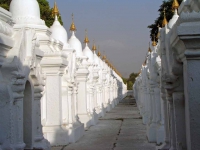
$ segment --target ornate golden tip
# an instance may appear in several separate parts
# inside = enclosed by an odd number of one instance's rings
[[[172,9],[174,10],[179,8],[179,4],[177,0],[173,0]]]
[[[101,58],[106,61],[106,57],[105,55]]]
[[[143,66],[145,66],[147,61],[147,60],[146,58],[143,64]]]
[[[148,52],[150,52],[151,54],[152,51],[150,47],[150,41],[149,43],[149,47]]]
[[[102,56],[101,55],[100,51],[98,51],[98,57]]]
[[[163,11],[164,15],[164,18],[162,22],[162,27],[165,27],[166,24],[167,26],[168,22],[166,18],[166,11],[165,7]]]
[[[95,51],[97,50],[95,43],[95,40],[93,40],[93,45],[92,50]]]
[[[89,43],[89,39],[87,33],[87,28],[85,31],[85,38],[84,43]]]
[[[56,1],[54,1],[54,6],[52,12],[52,14],[55,18],[55,16],[59,15],[59,10],[57,6]]]
[[[155,35],[153,35],[153,37],[152,46],[156,46],[157,44],[155,40]]]
[[[70,27],[70,31],[76,31],[77,30],[74,22],[74,16],[72,12],[72,23]]]

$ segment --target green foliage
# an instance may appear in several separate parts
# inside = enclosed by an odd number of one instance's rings
[[[5,8],[3,9],[9,10],[9,8],[11,0],[0,0],[0,7]]]
[[[43,19],[48,27],[49,27],[53,24],[54,20],[54,18],[52,14],[52,8],[50,8],[49,3],[47,0],[37,0],[39,4],[40,9],[41,19]],[[0,0],[0,7],[2,7],[7,10],[9,10],[9,8],[11,0]],[[61,16],[59,16],[58,19],[62,25],[63,25],[63,24]]]
[[[125,79],[127,84],[127,88],[128,90],[132,90],[133,84],[135,83],[135,79],[138,75],[138,73],[132,73],[130,74],[128,79]]]
[[[127,85],[127,89],[130,90],[132,90],[133,82],[129,81],[128,81]]]
[[[53,15],[52,14],[52,8],[50,8],[49,3],[48,1],[44,0],[37,0],[39,4],[40,9],[41,19],[45,20],[46,25],[49,27],[53,24],[54,20],[55,20]],[[61,16],[59,16],[58,19],[62,25],[63,25],[63,24]]]
[[[126,83],[127,85],[127,79],[122,77],[122,79],[125,85]]]
[[[148,28],[150,28],[150,37],[152,41],[153,39],[153,35],[157,35],[158,31],[158,27],[156,26],[160,25],[158,26],[162,26],[162,22],[164,18],[164,7],[166,10],[166,17],[168,21],[172,18],[173,14],[172,7],[173,0],[169,0],[167,1],[163,1],[163,2],[158,11],[159,13],[159,17],[155,20],[153,24],[149,25]],[[178,0],[179,4],[181,4],[182,0]]]

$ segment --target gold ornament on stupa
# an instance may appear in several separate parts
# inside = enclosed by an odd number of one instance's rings
[[[98,51],[98,57],[102,56],[101,55],[100,51]]]
[[[157,44],[157,42],[155,40],[155,35],[153,35],[153,37],[152,46],[156,46]]]
[[[159,30],[160,28],[159,23],[157,27],[158,27],[157,39],[159,39],[160,35],[160,31]]]
[[[106,58],[105,54],[102,58],[102,61],[103,59],[106,63]]]
[[[90,42],[87,34],[87,30],[85,30],[85,36],[84,43],[89,43]]]
[[[177,0],[174,0],[172,5],[172,9],[175,10],[179,8],[179,4]]]
[[[97,49],[95,44],[95,40],[93,40],[93,46],[92,49],[94,53]]]
[[[146,58],[143,64],[143,66],[145,66],[147,61],[147,60]]]
[[[70,27],[70,31],[76,31],[77,30],[74,22],[74,15],[72,13],[72,23]]]
[[[164,17],[162,23],[162,27],[165,27],[166,24],[167,26],[168,22],[166,18],[166,9],[164,7],[163,14],[164,12]]]
[[[59,14],[59,10],[57,6],[56,1],[54,1],[54,6],[52,12],[53,17],[60,15]]]
[[[150,52],[151,54],[152,51],[150,47],[150,41],[149,43],[149,47],[148,52]]]

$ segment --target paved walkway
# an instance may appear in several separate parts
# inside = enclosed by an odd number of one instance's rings
[[[147,142],[146,135],[146,131],[145,127],[142,123],[142,120],[138,110],[133,100],[131,99],[126,99],[111,111],[104,116],[106,117],[100,118],[99,123],[95,126],[90,127],[85,133],[83,137],[76,143],[67,145],[68,146],[60,147],[55,147],[51,149],[54,150],[155,150],[155,144],[151,144]]]

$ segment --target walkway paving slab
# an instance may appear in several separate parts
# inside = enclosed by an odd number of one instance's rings
[[[80,140],[75,143],[71,144],[61,147],[52,147],[52,150],[155,150],[155,144],[149,143],[148,142],[146,136],[146,126],[142,124],[142,119],[136,106],[135,102],[131,99],[125,99],[125,102],[120,103],[118,106],[106,114],[105,117],[99,119],[99,123],[95,126],[91,126],[87,131],[86,130],[84,135]]]

